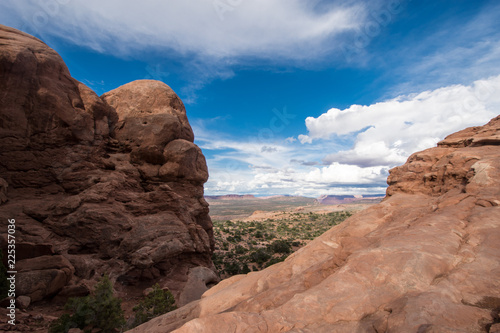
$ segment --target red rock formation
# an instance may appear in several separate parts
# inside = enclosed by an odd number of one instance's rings
[[[198,147],[192,142],[194,138],[182,101],[166,84],[154,81],[135,81],[107,93],[100,97],[83,84],[73,79],[60,56],[41,41],[19,31],[0,25],[0,200],[1,230],[7,230],[7,218],[15,219],[20,285],[18,295],[30,296],[33,302],[56,294],[70,296],[88,291],[87,285],[105,273],[118,282],[115,287],[126,292],[130,286],[147,287],[157,282],[169,287],[179,299],[188,302],[205,291],[200,286],[218,279],[212,271],[211,255],[214,243],[208,206],[203,197],[203,185],[208,177],[205,159]],[[6,253],[6,232],[1,232],[0,244]],[[193,280],[193,288],[185,285]]]
[[[322,235],[284,261],[261,271],[233,277],[222,282],[204,294],[201,300],[139,326],[133,332],[286,332],[485,332],[499,330],[500,293],[500,116],[484,126],[467,129],[446,138],[437,147],[413,154],[405,165],[391,170],[388,182],[387,196],[383,202],[357,214]]]

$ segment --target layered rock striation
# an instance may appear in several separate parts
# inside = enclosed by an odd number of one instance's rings
[[[187,303],[205,290],[199,286],[217,280],[211,260],[214,242],[208,206],[203,197],[203,185],[208,177],[205,159],[200,149],[193,143],[194,137],[182,102],[172,89],[162,82],[148,80],[134,81],[99,97],[89,88],[71,77],[68,69],[59,55],[40,40],[16,30],[0,25],[0,216],[0,228],[7,230],[7,219],[15,219],[19,289],[17,295],[29,296],[33,302],[56,295],[69,296],[84,294],[96,279],[105,273],[118,282],[116,288],[147,287],[156,281],[169,288]],[[0,243],[6,254],[6,232],[1,232]],[[198,294],[185,284],[197,277],[194,284]]]
[[[232,277],[206,292],[200,300],[142,325],[132,332],[421,332],[492,332],[500,328],[500,194],[500,116],[483,126],[471,128],[449,136],[435,147],[412,155],[404,165],[391,170],[386,198],[380,203],[355,215],[327,232],[285,260],[262,271]]]

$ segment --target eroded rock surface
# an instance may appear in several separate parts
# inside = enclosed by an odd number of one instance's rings
[[[25,295],[35,301],[56,295],[69,296],[85,294],[96,279],[106,273],[116,282],[115,287],[125,293],[130,288],[150,287],[155,281],[171,290],[178,299],[191,288],[187,285],[190,270],[197,267],[212,270],[211,255],[214,243],[208,205],[203,198],[203,185],[209,176],[202,151],[193,143],[194,136],[188,121],[183,103],[170,87],[161,82],[148,80],[134,81],[99,97],[88,87],[72,78],[61,57],[40,40],[16,30],[0,25],[0,210],[2,230],[7,230],[7,219],[15,219],[19,285],[18,296]],[[6,253],[6,233],[1,232],[0,244]],[[200,289],[198,280],[193,289]]]
[[[500,131],[500,116],[484,126],[468,129],[448,137],[436,147],[412,155],[405,165],[391,170],[388,182],[387,196],[383,202],[357,214],[319,237],[284,261],[261,271],[233,277],[220,283],[205,293],[202,299],[137,327],[133,332],[413,332],[485,332],[498,329],[500,301],[500,150],[498,143]]]

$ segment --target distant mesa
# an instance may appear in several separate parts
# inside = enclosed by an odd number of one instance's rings
[[[205,196],[206,199],[213,200],[239,200],[253,199],[257,198],[253,195],[243,195],[233,194],[229,194],[227,195],[209,196]]]
[[[385,194],[374,194],[372,195],[322,195],[316,198],[316,202],[322,205],[332,205],[354,203],[371,203],[379,201],[385,197]],[[208,195],[204,197],[209,201],[226,200],[238,200],[242,201],[247,200],[251,200],[288,199],[299,198],[312,199],[308,197],[297,196],[293,195],[277,195],[261,196],[247,195],[229,194],[227,195],[222,195],[212,196]]]
[[[383,199],[385,196],[385,194],[376,194],[367,196],[359,195],[323,195],[317,198],[318,202],[323,205],[333,205],[340,204],[355,203],[375,201]]]
[[[268,196],[261,196],[257,198],[260,199],[273,199],[290,198],[298,198],[301,196],[289,195],[270,195]]]

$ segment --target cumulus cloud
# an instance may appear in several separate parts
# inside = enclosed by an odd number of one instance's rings
[[[500,75],[484,80],[479,80],[468,86],[460,85],[455,85],[411,95],[400,96],[394,99],[366,106],[354,105],[344,110],[333,108],[316,118],[308,117],[305,122],[309,133],[298,137],[302,143],[310,143],[319,139],[327,140],[351,136],[355,137],[355,145],[349,149],[332,153],[324,158],[325,163],[341,163],[365,167],[376,166],[393,166],[403,163],[411,153],[434,146],[447,135],[466,127],[482,124],[494,117],[500,108]]]
[[[381,167],[360,167],[337,163],[334,163],[329,166],[321,168],[316,168],[304,175],[304,180],[308,182],[323,184],[333,184],[337,185],[342,184],[360,184],[385,183],[387,175],[387,168]]]
[[[373,166],[386,165],[390,166],[404,163],[407,157],[405,152],[398,148],[401,141],[399,140],[388,147],[384,141],[368,142],[364,142],[358,141],[352,149],[348,151],[342,151],[332,154],[326,156],[322,161],[326,164],[337,163],[335,162],[351,165],[355,165],[363,167],[369,167]]]
[[[302,144],[307,143],[312,143],[313,140],[310,136],[301,134],[298,137],[298,139]]]

